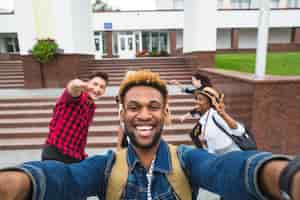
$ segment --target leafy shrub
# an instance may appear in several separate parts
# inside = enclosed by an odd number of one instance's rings
[[[58,44],[52,39],[39,39],[32,49],[32,54],[34,59],[38,62],[43,64],[47,63],[53,59],[56,53],[58,48]]]
[[[169,56],[169,53],[167,51],[163,50],[160,51],[160,56]]]
[[[158,57],[159,56],[159,52],[155,51],[151,51],[153,52],[150,52],[150,56],[154,57]]]

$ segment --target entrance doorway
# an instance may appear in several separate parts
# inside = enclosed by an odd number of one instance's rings
[[[118,51],[120,58],[135,58],[136,50],[136,45],[135,38],[133,32],[128,32],[124,33],[119,33],[118,36]]]
[[[95,51],[95,59],[101,59],[103,55],[103,41],[102,34],[98,32],[97,31],[94,35]]]

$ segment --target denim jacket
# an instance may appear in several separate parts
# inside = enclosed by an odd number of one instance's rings
[[[193,200],[196,200],[196,193],[199,187],[205,188],[215,193],[219,194],[226,200],[266,199],[260,191],[258,183],[258,173],[264,163],[272,159],[288,159],[283,156],[275,156],[268,152],[242,151],[232,152],[218,157],[203,150],[190,147],[181,144],[177,149],[178,157],[183,168],[189,180],[193,190]],[[79,163],[68,165],[57,161],[31,162],[25,163],[16,168],[9,168],[11,169],[24,171],[31,178],[33,189],[32,196],[32,200],[82,200],[89,196],[93,196],[98,195],[101,200],[105,199],[107,180],[114,162],[114,154],[111,150],[105,154],[91,157]],[[152,181],[151,195],[153,200],[176,200],[174,192],[170,186],[165,175],[172,169],[168,145],[161,139],[156,156]],[[142,167],[133,147],[129,144],[128,151],[128,158],[129,173],[122,199],[133,200],[147,200],[147,186],[146,169]],[[127,172],[119,172],[121,174]]]

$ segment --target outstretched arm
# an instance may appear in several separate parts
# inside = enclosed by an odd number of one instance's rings
[[[64,200],[78,200],[85,199],[89,196],[99,195],[102,200],[105,189],[105,171],[111,164],[113,157],[113,152],[109,152],[106,154],[91,157],[79,163],[71,164],[66,164],[55,161],[46,161],[28,162],[16,168],[3,169],[6,171],[0,171],[0,200],[27,200],[32,198],[36,199],[51,200],[55,199]]]
[[[279,182],[281,174],[290,161],[290,157],[279,155],[273,155],[267,152],[245,151],[238,151],[225,154],[221,156],[216,156],[199,149],[194,149],[192,150],[188,150],[182,154],[183,156],[183,166],[186,170],[192,184],[195,188],[202,187],[211,191],[219,194],[226,199],[240,200],[261,199],[280,199],[281,197]],[[297,172],[291,179],[291,186],[290,193],[294,200],[300,200],[300,168]]]
[[[29,177],[23,172],[15,171],[8,171],[4,172],[0,172],[0,199],[3,200],[24,200],[29,199],[31,192],[32,188],[31,187],[31,181]]]
[[[72,97],[76,97],[80,96],[82,92],[86,90],[88,86],[88,83],[83,81],[79,79],[75,79],[73,80],[72,80],[68,83],[67,88],[68,92],[70,93]]]
[[[280,199],[279,179],[281,173],[284,168],[288,163],[287,161],[272,161],[268,163],[261,169],[261,174],[259,178],[260,185],[265,194],[269,194],[267,196],[273,197],[271,198],[274,199]]]
[[[272,199],[281,199],[284,193],[285,198],[283,199],[288,199],[287,196],[293,197],[293,200],[300,200],[300,157],[299,157],[289,162],[279,161],[273,161],[267,164],[263,167],[262,172],[260,178],[261,186],[264,191],[266,191]]]

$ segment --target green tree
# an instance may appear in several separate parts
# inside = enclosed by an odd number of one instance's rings
[[[95,0],[95,1],[92,5],[93,11],[102,11],[113,10],[111,6],[110,6],[106,3],[101,0]]]

